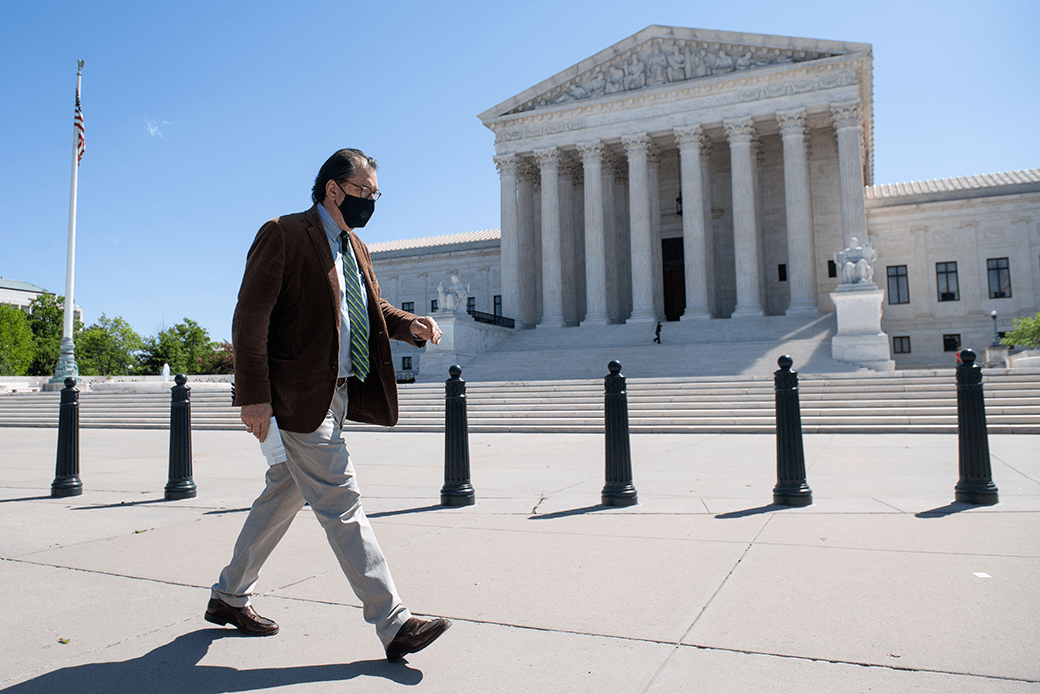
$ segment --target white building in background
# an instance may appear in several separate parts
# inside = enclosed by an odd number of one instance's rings
[[[999,334],[1012,330],[1014,318],[1030,317],[1040,312],[1040,169],[895,185],[872,186],[865,190],[868,230],[878,254],[874,279],[886,289],[882,327],[891,339],[893,357],[901,367],[947,365],[958,344],[979,350],[992,343],[995,326]]]
[[[53,293],[41,287],[22,281],[8,279],[0,277],[0,304],[13,306],[29,313],[31,301],[41,295]],[[77,305],[73,306],[76,319],[82,322],[82,309]]]
[[[501,316],[500,232],[498,229],[401,241],[368,244],[383,298],[394,305],[420,315],[439,313],[448,307],[442,305],[454,277],[467,293],[462,309]],[[391,341],[394,363],[399,379],[407,380],[418,371],[421,350],[401,342]]]
[[[486,232],[370,246],[386,299],[422,314],[453,275],[466,287],[471,309],[514,318],[520,328],[690,321],[732,320],[783,315],[812,317],[836,311],[832,294],[844,300],[841,261],[862,256],[857,273],[861,290],[877,284],[874,325],[882,352],[871,360],[894,358],[898,366],[948,365],[957,344],[981,346],[992,341],[995,311],[1000,332],[1011,328],[1012,318],[1034,315],[1040,304],[1040,169],[888,187],[873,185],[872,46],[866,44],[651,26],[483,113],[480,120],[496,134],[495,157],[501,181],[501,236]]]

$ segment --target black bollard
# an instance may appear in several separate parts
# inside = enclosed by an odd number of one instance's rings
[[[960,352],[960,362],[956,370],[958,417],[959,461],[959,481],[955,488],[955,499],[959,502],[977,505],[994,505],[998,503],[998,490],[993,482],[986,421],[981,367],[975,363],[977,356],[973,350],[966,349]]]
[[[196,497],[197,491],[192,476],[192,458],[190,420],[190,387],[186,386],[187,377],[183,374],[177,374],[174,379],[176,384],[172,389],[169,461],[169,479],[165,489],[165,500],[178,500]]]
[[[465,381],[461,377],[462,370],[460,366],[454,365],[449,368],[450,379],[446,380],[445,403],[445,482],[441,492],[441,504],[445,506],[458,507],[475,505],[475,493],[470,481],[470,469]]]
[[[609,373],[605,378],[605,483],[601,495],[602,505],[617,507],[633,506],[638,503],[637,491],[633,486],[626,383],[625,378],[621,373],[621,363],[615,360],[608,364]]]
[[[807,484],[800,412],[797,372],[792,370],[793,360],[789,355],[783,355],[778,360],[779,370],[774,372],[777,456],[777,483],[773,491],[773,504],[797,507],[812,505],[812,492]]]
[[[81,495],[83,490],[79,474],[78,391],[75,387],[76,379],[68,376],[65,380],[65,387],[61,392],[56,463],[56,476],[52,484],[51,497],[57,498]]]

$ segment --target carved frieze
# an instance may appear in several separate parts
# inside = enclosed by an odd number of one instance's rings
[[[514,108],[508,113],[513,114],[534,110],[542,107],[579,101],[617,93],[636,91],[657,86],[697,80],[712,76],[746,72],[772,66],[813,61],[838,55],[830,53],[744,46],[690,40],[655,38],[650,41],[624,52],[572,80]],[[840,79],[856,81],[855,74],[848,73]]]
[[[858,84],[858,78],[851,66],[847,65],[843,69],[822,68],[823,74],[808,76],[792,75],[781,81],[774,74],[746,80],[753,83],[761,79],[761,84],[734,90],[731,85],[705,84],[700,86],[694,82],[678,90],[639,95],[639,101],[622,108],[611,102],[593,104],[582,108],[576,113],[569,111],[563,116],[556,112],[543,113],[535,112],[520,119],[499,123],[486,123],[496,134],[496,144],[519,141],[628,121],[634,117],[632,105],[639,107],[639,117],[646,118],[673,112],[681,105],[682,110],[703,110],[836,88],[842,86]],[[515,109],[509,114],[518,114],[522,109]]]

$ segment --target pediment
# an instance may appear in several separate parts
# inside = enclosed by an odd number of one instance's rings
[[[555,106],[620,95],[674,84],[743,74],[852,54],[869,54],[872,46],[864,44],[659,26],[651,26],[485,112],[480,117],[486,124],[498,118]]]

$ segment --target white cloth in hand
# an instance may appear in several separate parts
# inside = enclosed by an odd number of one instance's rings
[[[277,464],[285,462],[287,458],[275,417],[271,416],[269,427],[265,439],[260,445],[262,451],[267,460],[269,466],[273,466]]]

